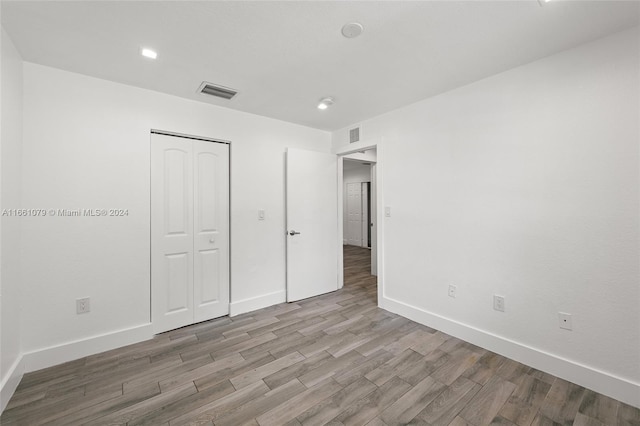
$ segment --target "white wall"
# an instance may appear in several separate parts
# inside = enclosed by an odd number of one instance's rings
[[[385,219],[385,267],[382,306],[521,361],[635,405],[640,405],[639,158],[640,79],[639,36],[637,28],[563,52],[361,123],[368,136],[383,139],[377,158],[383,169],[384,204],[391,207],[392,216]],[[573,314],[573,332],[558,328],[558,311]],[[334,150],[348,144],[348,128],[333,134]],[[506,313],[492,310],[493,293],[506,296]],[[457,299],[447,297],[447,285],[457,285]]]
[[[371,164],[366,165],[361,163],[346,161],[346,159],[343,168],[343,175],[344,183],[363,182],[371,182]]]
[[[149,319],[150,300],[149,247],[150,206],[149,157],[150,129],[158,129],[231,141],[231,246],[232,314],[285,301],[285,246],[284,153],[287,146],[329,152],[330,133],[84,76],[25,62],[24,67],[24,183],[23,206],[46,209],[121,208],[130,210],[129,217],[107,218],[50,217],[27,220],[23,236],[24,286],[23,333],[23,344],[28,356],[27,369],[33,369],[150,336]],[[91,296],[91,314],[75,315],[75,298]],[[266,209],[266,221],[257,221],[257,209]]]
[[[0,268],[0,316],[0,413],[5,406],[22,376],[20,361],[21,344],[20,339],[20,296],[21,290],[20,267],[20,243],[22,218],[2,215],[1,219],[0,250],[2,254]],[[0,172],[0,212],[6,209],[16,209],[21,207],[21,195],[22,121],[22,60],[8,35],[2,29],[1,42],[1,95]]]

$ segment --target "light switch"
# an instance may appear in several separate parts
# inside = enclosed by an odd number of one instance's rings
[[[265,210],[261,209],[259,209],[258,212],[258,220],[265,220]]]
[[[391,208],[388,206],[386,206],[385,209],[385,217],[391,217]]]

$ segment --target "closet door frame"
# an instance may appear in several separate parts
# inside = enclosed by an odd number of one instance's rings
[[[229,314],[231,295],[231,216],[231,175],[231,142],[222,140],[151,129],[150,139],[150,286],[150,322],[156,334],[198,322],[215,318]],[[220,195],[226,203],[221,220],[226,227],[226,235],[214,232],[209,235],[196,235],[196,218],[194,209],[198,208],[195,179],[197,155],[195,146],[206,147],[202,142],[226,145],[226,161],[219,165],[226,179]],[[224,289],[224,280],[228,286],[218,294],[220,301],[216,309],[203,312],[196,307],[194,276],[196,265],[202,266],[202,262],[196,262],[195,255],[202,245],[195,242],[204,237],[211,241],[211,249],[221,248],[222,262],[226,264],[221,272],[220,288]],[[164,143],[170,147],[174,167],[178,164],[177,171],[185,176],[183,180],[178,179],[178,185],[170,189],[165,188],[169,183],[165,179],[166,166],[164,162],[165,150],[157,148]],[[177,186],[178,192],[183,198],[183,204],[178,203],[178,209],[170,207],[164,199],[166,191],[176,191]],[[178,281],[178,289],[173,289],[165,282],[170,278]],[[178,240],[184,240],[178,250],[171,246]],[[171,210],[173,217],[168,217],[167,209]]]

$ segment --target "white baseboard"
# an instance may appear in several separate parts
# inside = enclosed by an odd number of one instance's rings
[[[419,323],[436,329],[458,338],[509,358],[597,392],[636,407],[640,408],[640,384],[558,356],[488,332],[429,312],[408,304],[383,296],[379,303],[381,308],[400,315]]]
[[[0,414],[3,412],[8,403],[18,386],[24,374],[25,370],[24,358],[21,355],[10,368],[0,386]]]
[[[23,354],[25,368],[25,372],[31,372],[102,352],[150,339],[154,335],[151,323],[86,338],[54,346],[41,349]]]
[[[283,290],[263,295],[230,303],[230,317],[260,309],[280,303],[286,302],[286,292]]]

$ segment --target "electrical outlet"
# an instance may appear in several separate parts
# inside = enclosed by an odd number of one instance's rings
[[[449,285],[448,290],[448,296],[454,298],[455,298],[457,293],[457,287],[454,285]]]
[[[90,312],[90,298],[86,297],[88,298],[84,298],[78,299],[76,301],[76,308],[77,314],[81,314]]]
[[[568,313],[559,312],[558,314],[559,320],[559,327],[563,329],[570,330],[572,330],[572,315]]]
[[[505,298],[504,296],[494,295],[493,300],[493,306],[494,310],[502,312],[505,312]]]

